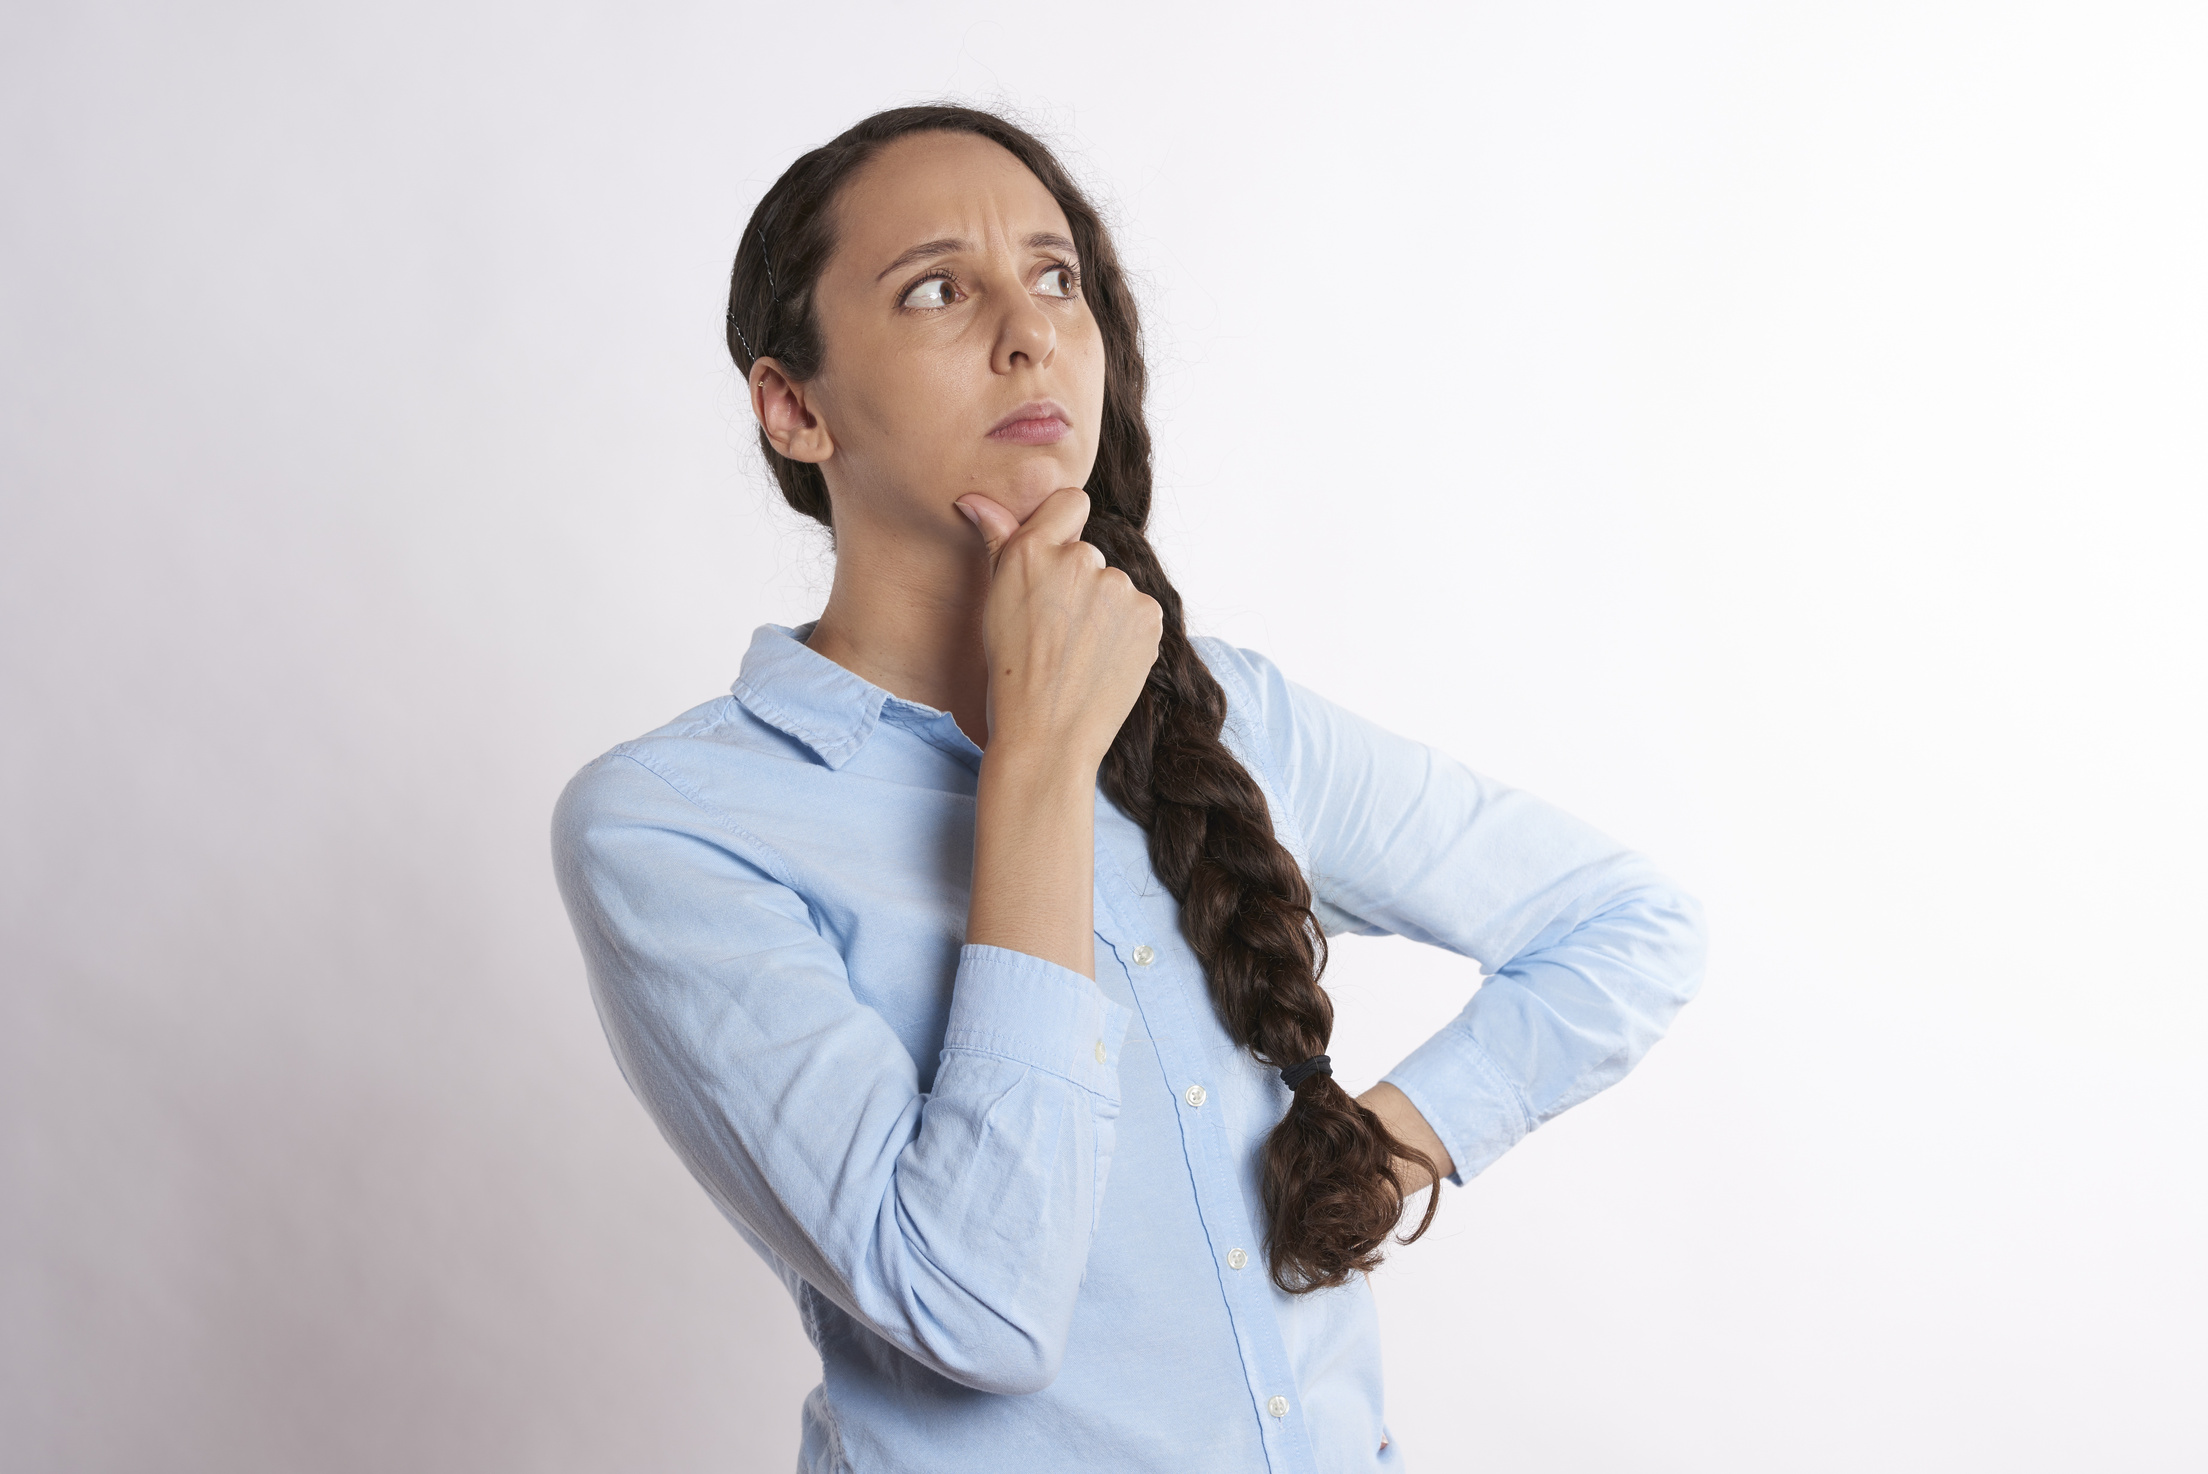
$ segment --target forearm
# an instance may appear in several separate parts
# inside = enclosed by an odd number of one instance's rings
[[[815,904],[760,864],[772,850],[689,799],[643,762],[623,755],[593,763],[562,797],[553,836],[560,886],[587,963],[598,1014],[624,1074],[701,1183],[771,1253],[892,1345],[948,1378],[991,1393],[1028,1393],[1047,1382],[1065,1347],[1113,1151],[1122,1044],[1133,1015],[1086,978],[1044,958],[990,946],[960,947],[937,1061],[925,1091],[913,1056],[885,1018],[855,997],[844,952],[819,926]],[[932,991],[946,980],[933,947],[919,946],[874,971],[876,985]]]
[[[978,784],[973,877],[966,941],[1031,954],[1094,979],[1093,911],[1095,771],[1054,752],[992,745],[985,753]]]
[[[1643,1057],[1695,991],[1701,975],[1703,936],[1700,907],[1632,856],[1621,854],[1583,867],[1588,887],[1513,955],[1496,946],[1489,952],[1509,957],[1477,991],[1460,1015],[1387,1074],[1448,1144],[1459,1178],[1475,1175],[1534,1128],[1619,1080]]]
[[[1449,1150],[1413,1102],[1394,1084],[1383,1080],[1357,1098],[1357,1102],[1377,1115],[1397,1141],[1423,1153],[1433,1164],[1434,1172],[1432,1176],[1414,1162],[1398,1160],[1397,1167],[1405,1195],[1410,1195],[1453,1173],[1455,1166]]]

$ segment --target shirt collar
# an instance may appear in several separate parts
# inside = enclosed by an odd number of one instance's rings
[[[891,694],[810,648],[806,643],[818,620],[792,628],[771,623],[756,628],[730,691],[755,716],[807,746],[831,769],[839,768],[860,750],[874,730]]]

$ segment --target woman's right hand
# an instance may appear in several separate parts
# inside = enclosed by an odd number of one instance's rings
[[[1100,549],[1079,539],[1092,504],[1085,490],[1070,486],[1051,493],[1023,523],[997,502],[976,492],[956,502],[980,531],[991,564],[991,585],[984,608],[983,641],[988,667],[987,719],[990,751],[1003,745],[1077,757],[1089,771],[1100,765],[1155,664],[1162,635],[1163,608],[1118,569],[1107,566]]]

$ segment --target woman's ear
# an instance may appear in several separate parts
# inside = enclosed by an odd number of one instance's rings
[[[773,358],[762,358],[754,364],[749,383],[753,410],[770,444],[786,459],[819,464],[833,454],[833,440],[826,426],[807,402],[804,385],[789,379]]]

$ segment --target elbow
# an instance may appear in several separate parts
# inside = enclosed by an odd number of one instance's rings
[[[932,1277],[926,1285],[909,1284],[891,1300],[871,1299],[866,1282],[846,1280],[824,1297],[857,1325],[924,1370],[975,1391],[1007,1397],[1041,1392],[1054,1384],[1062,1369],[1071,1332],[1073,1303],[1071,1294],[1056,1306],[1021,1303],[1016,1298],[979,1296],[970,1288]]]
[[[1011,1287],[961,1285],[951,1292],[912,1296],[906,1306],[906,1345],[934,1370],[965,1387],[998,1395],[1027,1395],[1051,1387],[1062,1369],[1071,1333],[1077,1281],[1061,1283],[1038,1274],[1020,1277],[1025,1293],[994,1293]]]
[[[1700,989],[1706,968],[1708,937],[1706,912],[1701,902],[1687,893],[1674,891],[1672,903],[1677,938],[1678,972],[1682,1003],[1691,1000]]]
[[[1705,972],[1708,940],[1706,910],[1696,897],[1668,884],[1641,895],[1638,906],[1641,922],[1642,974],[1663,993],[1673,1014],[1699,994]]]
[[[1054,1383],[1063,1366],[1066,1337],[1048,1338],[1005,1325],[996,1336],[976,1338],[947,1350],[952,1354],[935,1356],[937,1369],[948,1378],[974,1390],[997,1395],[1018,1396],[1044,1391]]]
[[[1062,1365],[1062,1353],[1004,1361],[979,1370],[974,1377],[961,1379],[967,1385],[992,1394],[1014,1396],[1041,1392],[1054,1384]]]
[[[1603,947],[1622,970],[1618,975],[1655,1033],[1660,1034],[1673,1016],[1699,993],[1704,976],[1707,951],[1707,918],[1701,901],[1653,870],[1643,868],[1606,903],[1595,927],[1603,936]]]

